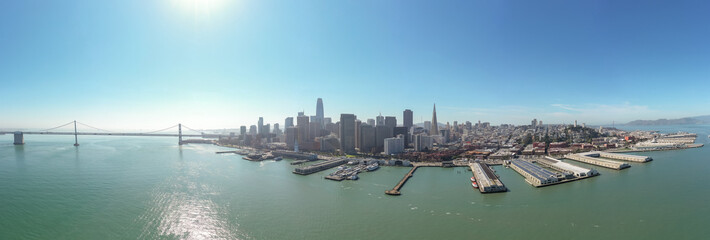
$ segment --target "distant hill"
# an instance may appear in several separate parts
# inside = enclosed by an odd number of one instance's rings
[[[625,125],[633,125],[637,126],[642,125],[683,125],[706,124],[710,124],[710,115],[706,115],[704,116],[690,117],[675,119],[669,119],[647,120],[639,120],[631,121]]]

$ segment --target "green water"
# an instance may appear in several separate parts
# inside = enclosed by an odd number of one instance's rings
[[[0,239],[406,239],[622,239],[703,239],[710,235],[710,187],[710,147],[675,151],[642,153],[655,159],[647,164],[632,163],[632,168],[620,171],[597,168],[602,176],[544,188],[533,188],[514,171],[500,167],[495,168],[510,192],[484,195],[472,189],[469,182],[470,172],[462,168],[420,168],[403,188],[401,196],[386,196],[383,191],[391,188],[410,169],[398,167],[384,167],[375,172],[360,174],[360,180],[337,182],[322,179],[329,171],[303,176],[293,174],[289,161],[244,162],[238,155],[218,155],[213,152],[226,149],[209,145],[178,146],[174,138],[105,137],[80,136],[80,148],[72,147],[73,137],[26,135],[24,146],[12,146],[12,135],[0,136]],[[699,133],[698,143],[708,143],[709,126],[689,127],[654,127],[666,131],[684,130]]]

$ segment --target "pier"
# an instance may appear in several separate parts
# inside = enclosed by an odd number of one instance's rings
[[[581,178],[599,175],[599,173],[594,169],[589,169],[570,164],[548,156],[544,157],[545,158],[538,159],[537,163],[560,172],[565,173],[567,178]]]
[[[583,154],[568,154],[563,157],[565,158],[585,163],[602,167],[618,170],[631,167],[629,164],[621,162],[610,160],[590,157]]]
[[[591,152],[587,154],[584,155],[589,156],[591,156],[596,155],[596,156],[604,158],[621,160],[626,161],[637,162],[641,163],[648,162],[653,160],[652,158],[647,156],[643,156],[631,155],[614,153],[604,152]]]
[[[558,182],[560,178],[557,173],[550,171],[532,163],[527,161],[515,159],[511,161],[510,167],[521,175],[525,177],[527,182],[536,187],[553,184]]]
[[[412,177],[414,172],[418,169],[419,166],[418,165],[414,165],[414,166],[400,181],[393,189],[385,191],[385,194],[390,195],[401,195],[401,194],[400,190],[407,181],[408,179]]]
[[[479,187],[478,190],[482,193],[504,192],[508,190],[504,185],[494,173],[492,169],[485,163],[476,162],[469,165]]]
[[[293,171],[294,174],[307,175],[329,169],[338,166],[345,164],[348,160],[344,158],[339,159],[329,160],[326,161],[303,167],[297,168]]]
[[[530,183],[533,187],[542,187],[554,185],[578,180],[591,177],[598,176],[599,174],[596,170],[579,167],[559,160],[551,157],[545,156],[547,157],[530,160],[514,160],[510,161],[510,167],[526,178],[526,182]],[[547,170],[544,167],[554,170],[554,171]],[[535,163],[542,165],[540,166],[536,165]]]

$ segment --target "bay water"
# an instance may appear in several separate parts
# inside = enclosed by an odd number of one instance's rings
[[[12,145],[12,135],[0,136],[0,239],[465,239],[703,239],[710,235],[710,152],[709,147],[672,151],[633,153],[652,157],[654,161],[647,163],[631,163],[632,167],[621,171],[605,169],[576,162],[572,164],[598,169],[602,176],[536,189],[513,170],[497,166],[493,168],[510,191],[505,193],[481,194],[472,188],[469,180],[471,173],[464,168],[420,168],[401,190],[402,196],[387,196],[384,191],[392,188],[410,169],[405,167],[383,167],[376,171],[361,173],[360,180],[337,182],[323,179],[331,170],[304,176],[293,174],[291,160],[254,162],[242,160],[240,155],[214,153],[231,149],[210,145],[177,145],[177,138],[145,137],[79,136],[80,147],[73,147],[73,136],[53,136],[25,135],[25,146]],[[670,126],[632,127],[619,128],[654,130],[665,132],[685,131],[698,133],[698,143],[708,143],[709,126]]]

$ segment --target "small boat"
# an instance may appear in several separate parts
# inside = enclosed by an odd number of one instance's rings
[[[475,188],[478,188],[478,186],[476,182],[472,182],[472,186]]]
[[[369,165],[366,167],[367,171],[374,171],[378,169],[379,168],[379,164],[376,163],[374,164]]]
[[[472,177],[470,178],[471,182],[475,182],[476,181],[474,177]]]
[[[279,156],[280,157],[275,157],[274,159],[275,161],[279,161],[283,159],[283,158]]]
[[[355,174],[350,176],[347,178],[350,180],[358,180],[359,178],[357,174]]]

